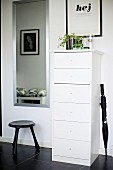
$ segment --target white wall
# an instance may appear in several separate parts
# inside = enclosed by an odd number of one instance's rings
[[[2,71],[3,77],[3,93],[2,98],[3,104],[2,102],[3,114],[3,136],[6,137],[13,137],[13,131],[8,126],[8,122],[13,120],[16,119],[30,119],[35,121],[36,122],[36,126],[35,128],[37,136],[38,137],[40,142],[44,143],[48,142],[47,143],[51,144],[51,127],[52,129],[51,120],[51,109],[47,108],[39,108],[21,107],[13,106],[13,68],[12,45],[12,24],[11,5],[10,0],[3,0],[4,2],[4,29],[3,54],[3,73]],[[113,68],[113,50],[112,43],[113,33],[112,29],[113,25],[112,21],[113,13],[112,6],[113,8],[113,1],[111,0],[103,0],[103,36],[99,38],[96,38],[95,43],[95,48],[103,52],[104,52],[104,54],[101,61],[101,79],[102,81],[105,85],[105,92],[107,99],[107,110],[108,114],[109,132],[109,140],[108,142],[109,154],[111,154],[111,150],[113,143],[113,113],[112,115],[113,109],[113,80],[112,76]],[[50,50],[53,50],[57,49],[58,43],[58,36],[64,35],[65,31],[65,0],[50,0]],[[21,132],[20,137],[21,138],[25,137],[26,140],[31,139],[30,137],[30,133],[28,132]],[[101,135],[101,145],[100,147],[102,148],[101,152],[103,152],[103,147],[104,149],[102,138],[102,133]]]
[[[107,112],[108,118],[109,132],[108,149],[109,154],[111,154],[113,154],[113,149],[111,153],[111,149],[113,144],[113,108],[113,75],[112,77],[113,69],[113,40],[112,42],[113,37],[113,33],[112,29],[113,27],[113,23],[111,22],[113,17],[113,9],[112,11],[113,1],[111,0],[103,0],[103,34],[102,38],[96,38],[95,44],[95,48],[105,53],[104,54],[102,57],[101,62],[101,80],[105,85],[105,93],[107,100]],[[103,148],[103,144],[102,135],[101,133],[101,146],[99,147]]]
[[[34,88],[42,88],[46,89],[46,1],[38,1],[40,2],[24,3],[20,4],[16,4],[16,25],[15,23],[16,29],[17,48],[16,52],[17,60],[16,64],[17,62],[17,87],[21,87],[29,89]],[[20,30],[26,30],[28,29],[39,29],[39,55],[20,55]]]

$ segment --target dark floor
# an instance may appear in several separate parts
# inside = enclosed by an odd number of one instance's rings
[[[56,162],[52,162],[51,149],[43,148],[40,149],[40,153],[39,154],[35,153],[35,147],[33,146],[18,145],[18,154],[17,159],[14,159],[12,156],[12,144],[0,142],[0,170],[113,170],[113,158],[108,156],[106,160],[105,157],[101,155],[96,160],[91,167],[89,167],[78,165],[69,164]]]

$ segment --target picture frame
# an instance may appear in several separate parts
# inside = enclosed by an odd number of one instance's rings
[[[93,35],[94,37],[98,37],[102,36],[102,0],[66,0],[66,33],[69,34],[74,33],[79,36],[80,35],[84,36]]]
[[[39,55],[39,29],[30,29],[26,30],[20,30],[20,54],[23,55]]]

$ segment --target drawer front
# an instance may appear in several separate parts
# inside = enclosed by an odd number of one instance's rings
[[[54,69],[54,83],[68,83],[83,84],[90,84],[91,82],[91,69]]]
[[[60,139],[54,139],[53,143],[54,147],[53,145],[54,151],[53,149],[53,154],[58,156],[71,157],[81,159],[88,159],[89,157],[89,142],[79,141],[70,140]]]
[[[54,137],[57,138],[71,139],[78,140],[89,141],[90,131],[90,124],[88,123],[82,123],[74,122],[58,121],[54,121]]]
[[[90,103],[90,85],[78,85],[62,84],[54,84],[54,101],[57,102],[68,102],[83,103]]]
[[[54,53],[54,68],[91,68],[92,54],[91,52],[86,52],[84,53],[69,53],[71,54],[63,53]]]
[[[58,103],[54,102],[54,120],[60,120],[71,121],[86,122],[90,122],[90,113],[91,111],[90,104],[84,104],[68,103],[69,104],[65,103]]]

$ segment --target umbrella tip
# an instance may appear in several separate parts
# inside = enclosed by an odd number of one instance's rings
[[[107,156],[107,149],[105,149],[105,156]]]

